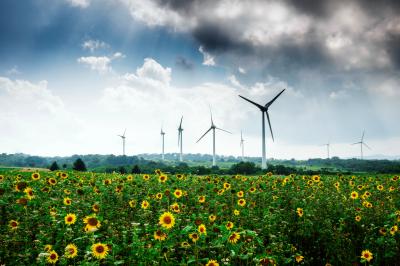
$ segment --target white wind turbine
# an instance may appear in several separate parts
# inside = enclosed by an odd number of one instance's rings
[[[182,123],[183,117],[182,115],[180,122],[180,124],[178,130],[178,146],[180,150],[180,154],[179,161],[182,162],[183,160],[183,132]]]
[[[322,146],[326,146],[327,148],[327,159],[330,159],[330,141],[326,144],[320,145]]]
[[[162,139],[162,160],[165,160],[164,153],[164,146],[165,132],[164,133],[162,126],[161,128],[161,132],[160,132]]]
[[[196,143],[198,143],[208,132],[212,130],[213,132],[213,161],[212,166],[216,166],[216,159],[215,138],[215,130],[217,129],[226,132],[230,134],[232,134],[232,133],[223,129],[219,128],[215,125],[213,121],[212,114],[211,110],[210,109],[211,121],[211,125],[209,129],[202,135]]]
[[[360,157],[362,161],[363,158],[363,145],[367,147],[367,148],[371,150],[371,149],[364,141],[365,130],[364,130],[360,141],[352,144],[350,145],[360,144],[361,155]]]
[[[260,110],[262,114],[262,163],[261,167],[262,169],[266,169],[267,167],[266,158],[266,154],[265,135],[265,119],[264,112],[267,117],[268,122],[272,138],[273,142],[274,140],[272,129],[268,112],[268,108],[272,105],[272,103],[286,90],[284,89],[270,101],[263,106],[248,99],[240,95],[238,96],[258,107]]]
[[[241,139],[240,143],[242,155],[241,154],[242,160],[243,162],[244,160],[244,140],[242,134],[242,130],[241,133]]]
[[[125,156],[125,143],[126,135],[125,137],[126,130],[127,129],[125,129],[123,134],[121,135],[117,135],[122,138],[123,152],[123,156]]]

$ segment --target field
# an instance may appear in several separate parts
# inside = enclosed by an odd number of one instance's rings
[[[16,170],[3,169],[0,173],[0,264],[11,265],[53,264],[67,265],[280,265],[400,265],[400,234],[398,227],[400,220],[400,182],[398,176],[390,175],[342,176],[277,176],[269,173],[263,176],[198,176],[170,175],[159,172],[149,175],[96,174],[81,172],[23,172]]]

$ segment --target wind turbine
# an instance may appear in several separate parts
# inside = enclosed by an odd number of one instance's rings
[[[263,106],[248,99],[240,95],[238,96],[245,100],[251,103],[259,108],[262,114],[262,166],[261,164],[262,169],[266,169],[267,167],[266,158],[266,154],[265,135],[265,118],[264,113],[266,114],[271,134],[273,142],[274,140],[272,129],[268,112],[268,108],[272,105],[272,103],[286,90],[284,89],[278,94],[270,101]]]
[[[126,130],[125,128],[123,135],[117,135],[122,138],[123,148],[123,156],[125,156],[125,141],[126,137],[125,136]]]
[[[162,126],[161,128],[161,132],[160,132],[162,139],[162,160],[166,159],[164,157],[164,141],[165,131],[164,133]]]
[[[363,145],[365,145],[368,149],[372,150],[371,149],[364,141],[365,130],[364,129],[361,139],[361,141],[351,144],[351,145],[360,144],[361,154],[361,161],[363,158]]]
[[[327,158],[330,159],[330,142],[329,142],[326,144],[320,145],[323,146],[327,146]]]
[[[178,130],[178,146],[180,149],[180,154],[179,161],[182,162],[183,160],[183,156],[182,152],[183,148],[182,149],[183,144],[182,140],[183,136],[183,132],[182,123],[183,117],[182,115],[180,122],[180,124]]]
[[[244,161],[244,140],[242,134],[242,130],[241,133],[241,139],[240,144],[242,151],[242,161]]]
[[[208,132],[212,130],[213,132],[213,161],[212,166],[216,166],[216,162],[215,141],[215,130],[217,129],[226,132],[230,134],[232,134],[232,133],[226,130],[220,128],[215,125],[213,121],[212,114],[211,110],[210,109],[211,121],[211,125],[209,129],[202,135],[196,143],[198,143]]]

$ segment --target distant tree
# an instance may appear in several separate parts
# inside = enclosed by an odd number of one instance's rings
[[[254,174],[260,170],[260,169],[255,166],[255,163],[251,162],[241,162],[231,166],[230,171],[230,173],[235,174],[245,174],[249,175]]]
[[[54,161],[49,168],[49,170],[54,171],[59,170],[60,169],[56,161]]]
[[[120,166],[119,168],[118,166],[118,172],[121,174],[126,174],[127,172],[127,171],[124,166]]]
[[[133,174],[140,174],[141,172],[141,171],[138,165],[134,165],[131,172]]]
[[[67,164],[64,163],[62,166],[64,170],[65,169],[67,168]]]
[[[73,169],[77,171],[86,171],[87,169],[85,164],[82,159],[78,158],[73,164]]]

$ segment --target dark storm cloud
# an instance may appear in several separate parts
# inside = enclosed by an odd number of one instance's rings
[[[179,67],[185,70],[191,70],[195,67],[194,66],[193,62],[192,62],[186,58],[182,56],[178,56],[176,59],[175,64]]]
[[[400,34],[396,34],[398,35],[389,35],[387,38],[386,44],[386,48],[392,59],[392,61],[395,65],[397,69],[400,69]]]

